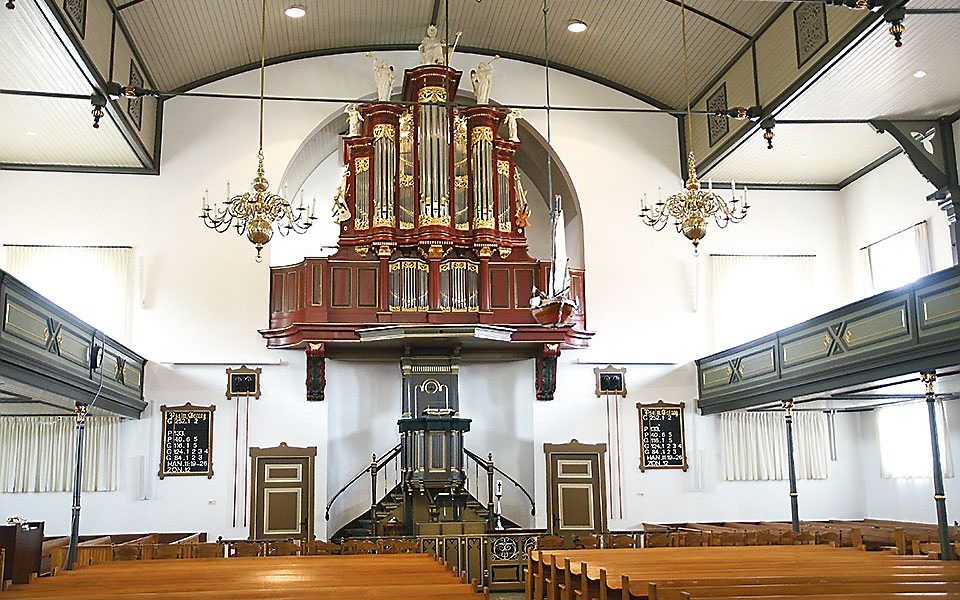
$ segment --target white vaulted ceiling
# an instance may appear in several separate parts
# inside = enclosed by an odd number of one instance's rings
[[[550,52],[552,62],[600,79],[675,108],[683,103],[680,48],[679,6],[669,0],[551,0],[548,21]],[[259,1],[253,0],[143,0],[121,10],[121,15],[158,84],[165,89],[184,88],[259,60]],[[268,59],[362,48],[415,48],[437,9],[443,30],[445,2],[427,0],[304,0],[307,16],[293,20],[282,15],[288,0],[268,0]],[[535,0],[450,0],[450,30],[464,32],[460,44],[465,49],[538,60],[543,60],[542,4]],[[745,45],[748,39],[731,28],[753,35],[782,3],[721,0],[693,0],[690,6],[727,23],[728,27],[696,13],[688,14],[692,88],[701,88]],[[586,33],[572,34],[565,29],[570,19],[580,19],[590,24]]]
[[[777,116],[784,119],[907,118],[934,118],[960,111],[960,14],[910,14],[906,20],[907,27],[902,48],[895,47],[884,25],[876,27],[868,37]],[[927,0],[928,4],[948,4],[943,0]],[[917,71],[924,71],[927,75],[922,78],[913,77]]]
[[[760,131],[755,132],[724,160],[704,176],[719,181],[730,181],[784,185],[836,185],[858,170],[899,147],[892,137],[878,133],[866,124],[818,124],[790,125],[782,124],[777,126],[773,149],[768,149]]]

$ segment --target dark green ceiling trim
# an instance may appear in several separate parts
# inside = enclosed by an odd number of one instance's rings
[[[0,162],[0,170],[19,171],[57,172],[80,173],[123,174],[158,175],[152,168],[144,167],[125,167],[78,165],[48,164],[8,163]]]
[[[385,44],[380,45],[352,46],[312,50],[268,58],[265,64],[269,66],[308,58],[378,51],[384,52],[393,51],[409,51],[418,49],[418,44]],[[662,110],[675,110],[675,108],[634,89],[567,65],[550,61],[551,69],[574,75],[613,89]],[[256,61],[207,76],[171,90],[175,94],[189,91],[208,84],[239,74],[259,68],[260,62]],[[543,59],[521,54],[467,46],[458,46],[459,52],[487,56],[498,55],[505,59],[521,61],[543,67]]]
[[[900,147],[892,150],[871,162],[855,172],[840,182],[838,187],[843,188],[847,186],[881,166],[890,160],[904,153]]]
[[[744,182],[737,181],[738,185],[744,186],[752,190],[792,191],[839,191],[842,187],[838,184],[806,183],[766,183],[760,182],[756,183]],[[725,183],[713,182],[714,189],[730,189],[730,183]]]

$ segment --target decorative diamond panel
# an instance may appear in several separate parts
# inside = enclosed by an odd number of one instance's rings
[[[64,0],[63,4],[64,10],[76,30],[82,39],[85,35],[85,26],[87,7],[87,0]]]
[[[128,98],[127,111],[134,125],[141,130],[142,123],[143,97],[134,97]],[[133,87],[142,87],[144,83],[143,76],[137,68],[133,60],[131,60],[130,64],[129,85]]]
[[[794,21],[795,27],[798,68],[802,67],[805,63],[827,44],[828,40],[826,7],[824,3],[816,2],[802,2],[794,10]]]
[[[729,132],[729,120],[724,116],[708,116],[709,145],[712,147]],[[726,84],[725,82],[707,99],[706,106],[707,110],[713,112],[721,112],[727,110],[727,97]]]

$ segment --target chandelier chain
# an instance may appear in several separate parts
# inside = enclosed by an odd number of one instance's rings
[[[686,132],[688,141],[692,139],[691,112],[691,104],[689,84],[688,52],[686,28],[685,9],[685,0],[680,0],[680,5],[682,53],[684,84],[686,103]]]
[[[265,85],[265,64],[266,42],[266,0],[262,0],[261,25],[261,48],[260,75],[259,122],[259,146],[258,155],[262,160],[263,156],[264,107]]]

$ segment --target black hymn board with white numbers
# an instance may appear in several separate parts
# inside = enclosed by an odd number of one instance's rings
[[[661,401],[654,404],[637,404],[640,419],[641,453],[640,470],[661,469],[688,469],[685,451],[684,428],[684,403],[668,404]]]
[[[159,475],[161,479],[168,476],[205,476],[212,479],[213,473],[212,462],[213,414],[215,406],[193,406],[189,404],[173,407],[161,406],[163,420],[161,442],[161,459]]]

